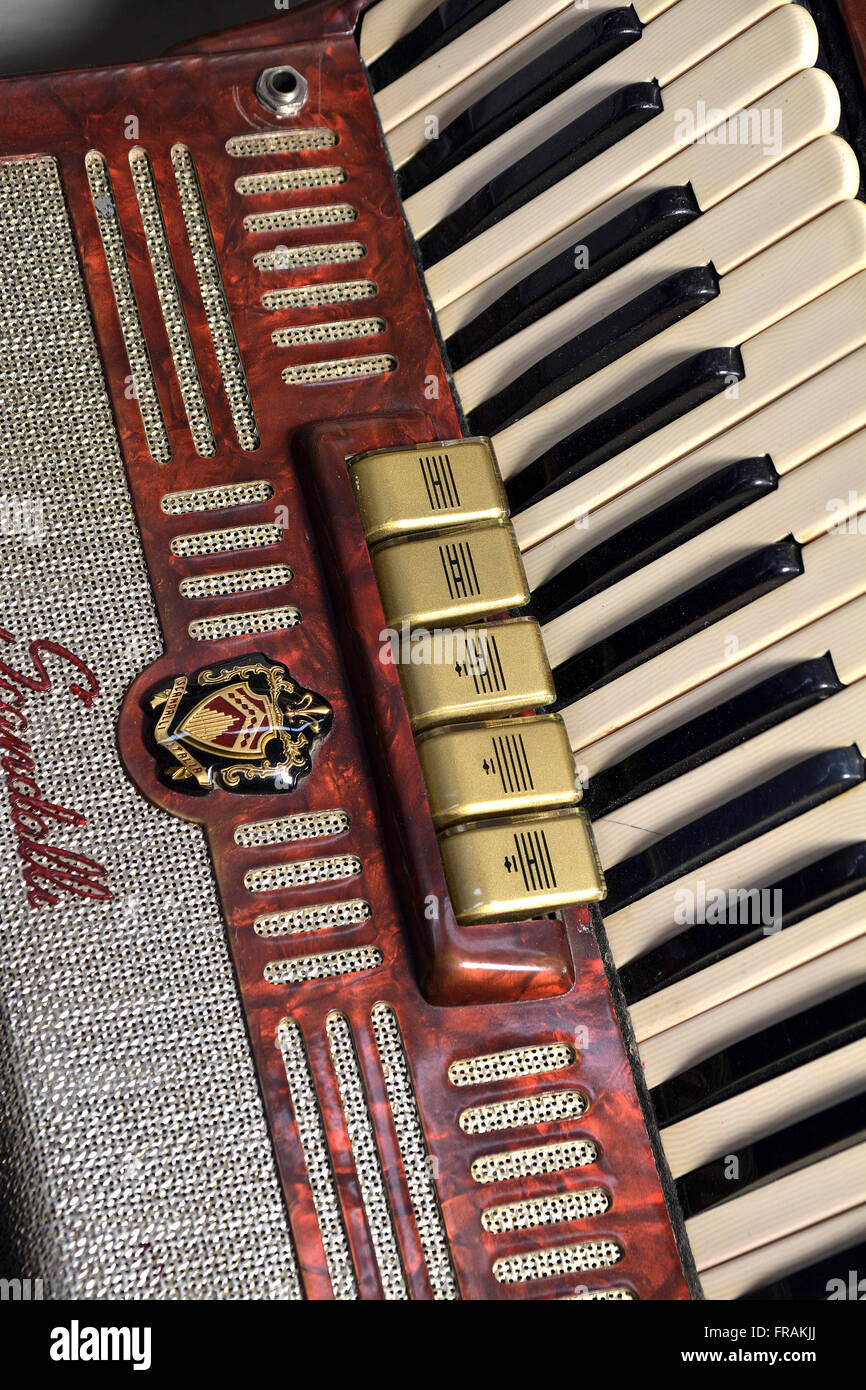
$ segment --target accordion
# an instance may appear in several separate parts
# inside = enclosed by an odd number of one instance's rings
[[[593,1300],[825,1298],[863,1262],[866,1233],[866,491],[866,210],[860,198],[865,37],[852,3],[803,6],[772,0],[377,0],[317,0],[139,64],[2,79],[0,126],[0,652],[3,1272],[60,1299]]]

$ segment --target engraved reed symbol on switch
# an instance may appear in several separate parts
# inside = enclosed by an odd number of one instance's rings
[[[272,783],[268,790],[291,791],[311,771],[314,746],[329,732],[333,719],[333,709],[325,699],[295,682],[286,667],[260,654],[201,671],[192,679],[180,674],[150,697],[149,706],[154,715],[153,737],[162,774],[171,785],[188,784],[180,789],[204,793],[217,784],[229,790],[262,791],[262,783]]]

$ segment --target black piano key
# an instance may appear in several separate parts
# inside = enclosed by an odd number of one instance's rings
[[[740,1301],[758,1302],[775,1301],[862,1301],[866,1296],[866,1243],[861,1243],[812,1264],[781,1279],[740,1296]]]
[[[646,196],[585,236],[580,245],[580,256],[572,246],[521,280],[446,342],[453,371],[505,341],[663,241],[701,215],[701,210],[690,184],[663,189]]]
[[[607,11],[590,19],[466,109],[397,172],[398,187],[404,199],[441,176],[577,84],[587,75],[638,40],[644,28],[632,7],[622,7]]]
[[[738,348],[718,348],[705,351],[690,357],[554,445],[508,481],[507,492],[512,512],[516,513],[541,500],[705,402],[744,378],[745,371],[741,353]]]
[[[762,548],[709,577],[561,663],[555,669],[554,676],[558,693],[557,708],[564,708],[751,602],[803,574],[802,546],[794,540],[788,539]]]
[[[704,479],[586,552],[534,590],[532,600],[532,612],[543,625],[572,609],[576,595],[582,603],[631,575],[776,489],[780,479],[770,456],[740,460]]]
[[[831,799],[862,783],[866,774],[866,764],[856,745],[817,753],[758,786],[729,801],[657,842],[650,848],[606,870],[608,895],[602,911],[609,916],[652,892]]]
[[[438,51],[501,7],[507,0],[444,0],[441,4],[368,67],[368,77],[373,90],[377,92]]]
[[[729,922],[700,922],[685,928],[679,935],[620,969],[620,981],[629,1005],[676,984],[766,938],[765,907],[779,908],[779,921],[773,923],[773,930],[785,930],[849,897],[866,890],[866,844],[861,842],[845,846],[799,869],[775,884],[754,890],[755,895],[740,908],[740,898]]]
[[[659,114],[663,109],[661,91],[657,81],[630,84],[603,100],[495,177],[419,241],[419,250],[423,264],[428,267],[440,261],[466,243],[503,220]]]
[[[866,985],[859,985],[737,1042],[654,1088],[650,1093],[658,1123],[664,1127],[697,1114],[852,1043],[866,1036]]]
[[[628,803],[810,707],[843,689],[829,654],[793,666],[745,690],[641,748],[608,769],[594,775],[586,789],[585,803],[593,820],[612,813]]]
[[[720,279],[714,265],[683,269],[667,277],[548,354],[512,381],[501,391],[478,406],[469,417],[470,434],[493,435],[536,410],[718,297],[720,290]]]
[[[684,1216],[689,1218],[720,1203],[775,1181],[863,1141],[866,1136],[866,1097],[858,1095],[775,1133],[693,1170],[676,1183],[677,1191]]]

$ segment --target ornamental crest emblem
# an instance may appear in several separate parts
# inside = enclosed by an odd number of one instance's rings
[[[181,674],[152,694],[149,704],[154,720],[153,737],[162,774],[167,783],[195,793],[204,793],[217,785],[232,791],[291,791],[311,770],[315,746],[328,733],[333,721],[333,707],[321,696],[297,684],[286,667],[258,653],[247,658],[204,669],[192,678]]]

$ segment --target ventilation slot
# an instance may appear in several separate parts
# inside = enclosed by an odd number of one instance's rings
[[[339,242],[303,246],[291,248],[280,246],[264,252],[256,253],[253,258],[253,265],[260,270],[287,270],[350,262],[362,259],[366,254],[366,249],[360,242]]]
[[[510,1129],[520,1128],[578,1117],[585,1113],[588,1106],[587,1098],[579,1091],[567,1090],[534,1095],[516,1100],[480,1106],[465,1110],[459,1117],[460,1128],[467,1134],[481,1134]]]
[[[574,1140],[559,1143],[487,1155],[474,1161],[471,1167],[472,1178],[482,1184],[574,1170],[597,1161],[599,1148],[590,1140]]]
[[[282,375],[285,382],[289,385],[334,383],[345,379],[366,379],[386,374],[394,370],[397,365],[396,358],[383,354],[376,356],[371,356],[318,363],[310,363],[284,369]]]
[[[260,437],[213,240],[211,226],[192,155],[185,145],[174,145],[171,154],[179,196],[206,318],[238,441],[243,450],[250,451],[259,447]]]
[[[350,817],[343,810],[330,810],[316,813],[301,813],[274,820],[241,826],[235,830],[234,839],[242,847],[249,848],[276,845],[342,834],[350,829]]]
[[[171,459],[171,449],[130,274],[128,260],[115,205],[112,186],[105,158],[95,150],[86,155],[85,164],[105,257],[136,397],[149,451],[155,462],[164,463]]]
[[[509,1257],[495,1260],[492,1273],[499,1283],[514,1283],[545,1279],[594,1269],[611,1267],[622,1259],[623,1252],[621,1247],[613,1241],[604,1240],[531,1252],[525,1255]]]
[[[182,580],[179,585],[180,592],[184,597],[194,599],[238,594],[270,589],[287,585],[293,580],[293,571],[286,564],[262,568],[205,575]]]
[[[242,196],[277,192],[286,192],[340,185],[346,181],[346,171],[339,167],[334,166],[304,169],[268,172],[242,176],[235,180],[235,189]]]
[[[222,530],[181,535],[172,539],[171,550],[174,555],[182,557],[194,557],[268,546],[281,543],[284,533],[280,525],[266,524]]]
[[[458,1060],[451,1064],[448,1069],[449,1081],[456,1086],[476,1085],[564,1069],[573,1065],[576,1059],[576,1052],[570,1045],[559,1043],[551,1043]]]
[[[385,320],[378,318],[367,318],[319,324],[302,327],[275,330],[271,335],[273,343],[280,347],[289,347],[370,337],[383,333],[387,326]]]
[[[257,934],[267,938],[301,934],[341,927],[358,925],[371,919],[372,911],[369,903],[359,898],[338,903],[324,904],[296,910],[262,915],[255,920],[254,927]]]
[[[264,967],[264,979],[271,984],[294,984],[334,978],[373,971],[383,963],[382,953],[375,947],[361,947],[270,962]]]
[[[362,871],[362,861],[355,856],[346,855],[336,857],[294,861],[250,870],[246,874],[244,880],[245,887],[251,892],[262,892],[310,884],[340,880],[355,876]]]
[[[375,282],[367,280],[314,284],[266,292],[262,296],[262,303],[267,310],[278,310],[303,307],[319,307],[359,301],[375,297],[378,293],[378,286]]]
[[[130,152],[129,161],[148,251],[176,374],[196,451],[203,456],[214,455],[216,446],[204,398],[198,370],[191,344],[150,161],[146,152],[138,146]]]
[[[377,1004],[372,1011],[372,1022],[405,1176],[427,1271],[435,1300],[456,1300],[460,1295],[451,1260],[445,1228],[433,1175],[432,1163],[418,1110],[414,1089],[395,1013],[389,1005]]]
[[[402,1265],[367,1098],[349,1024],[342,1014],[332,1014],[327,1022],[326,1031],[366,1218],[386,1300],[408,1300],[409,1293]]]
[[[622,1287],[603,1290],[584,1290],[580,1292],[563,1296],[563,1301],[595,1301],[599,1300],[612,1301],[636,1301],[636,1295],[630,1290]]]
[[[496,1234],[528,1230],[538,1227],[580,1220],[605,1213],[611,1208],[610,1195],[603,1188],[589,1188],[554,1196],[516,1202],[487,1209],[482,1214],[482,1226],[489,1232]]]
[[[315,129],[287,132],[265,132],[232,137],[226,141],[226,151],[231,157],[242,158],[334,147],[339,142],[335,131],[321,127]]]
[[[300,1028],[291,1020],[285,1019],[280,1022],[277,1033],[277,1044],[284,1064],[297,1130],[321,1236],[330,1281],[336,1300],[353,1300],[359,1297],[348,1240],[341,1211],[339,1197],[317,1095]]]
[[[327,206],[305,207],[250,214],[244,217],[244,228],[249,233],[307,229],[317,227],[327,227],[352,223],[357,220],[357,209],[347,204],[336,204]]]
[[[168,494],[161,499],[161,511],[172,516],[252,505],[270,500],[274,494],[274,487],[267,481],[252,482],[217,486]]]
[[[195,641],[215,641],[230,637],[251,635],[286,630],[300,625],[302,618],[300,610],[289,605],[279,608],[193,620],[188,627],[189,636]]]

